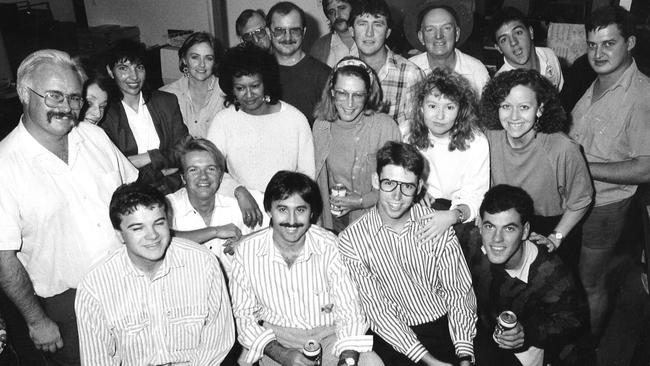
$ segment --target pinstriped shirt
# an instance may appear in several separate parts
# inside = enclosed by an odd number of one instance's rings
[[[136,268],[128,257],[125,246],[115,251],[91,270],[78,287],[75,304],[79,333],[81,360],[83,365],[95,366],[112,365],[149,365],[178,364],[202,366],[207,365],[219,365],[234,343],[234,326],[228,294],[218,260],[208,249],[186,240],[174,238],[168,248],[164,259],[156,274],[151,278]]]
[[[450,333],[457,355],[473,355],[473,341],[476,331],[476,300],[472,287],[471,276],[457,239],[452,229],[448,230],[437,241],[417,242],[415,233],[428,222],[419,218],[434,211],[417,204],[410,209],[408,221],[400,234],[383,225],[376,207],[347,228],[339,235],[339,248],[342,259],[358,287],[363,308],[368,315],[373,330],[395,348],[415,362],[419,361],[427,351],[409,327],[437,320],[444,315],[448,315]]]
[[[251,235],[238,246],[234,258],[230,284],[239,342],[249,350],[245,361],[252,363],[261,358],[266,345],[276,339],[273,331],[260,325],[261,321],[284,327],[307,329],[319,327],[335,326],[337,339],[333,349],[334,355],[339,355],[343,350],[370,351],[372,347],[372,337],[364,335],[368,328],[367,321],[361,310],[356,289],[340,259],[336,244],[336,237],[328,231],[312,224],[307,232],[303,251],[289,268],[281,254],[275,247],[272,236],[273,228],[267,228]]]

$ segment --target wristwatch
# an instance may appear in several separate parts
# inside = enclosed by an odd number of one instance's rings
[[[345,359],[345,364],[348,366],[353,366],[357,365],[357,364],[354,358],[350,357],[349,357]]]
[[[551,232],[551,236],[552,236],[556,239],[558,247],[564,238],[564,236],[561,232],[553,231]]]
[[[461,355],[458,359],[459,363],[463,361],[469,361],[471,365],[475,365],[475,360],[473,356],[469,355]]]

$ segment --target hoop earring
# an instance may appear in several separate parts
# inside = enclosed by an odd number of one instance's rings
[[[183,68],[183,73],[186,78],[189,78],[190,74],[189,75],[189,70],[187,66],[186,66],[184,67]]]

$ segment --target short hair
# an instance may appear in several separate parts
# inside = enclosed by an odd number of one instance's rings
[[[460,20],[458,15],[456,11],[453,7],[447,5],[437,4],[433,4],[426,7],[418,13],[416,27],[416,29],[420,29],[425,16],[431,11],[435,9],[441,9],[445,10],[451,14],[456,24],[456,26],[460,26]]]
[[[200,138],[192,138],[185,141],[179,150],[179,154],[180,158],[182,172],[185,172],[186,168],[184,160],[184,156],[190,152],[201,152],[203,151],[209,153],[222,173],[225,172],[226,166],[226,160],[224,156],[214,143],[206,139]]]
[[[533,90],[536,96],[538,105],[543,104],[542,116],[538,118],[533,127],[536,131],[544,133],[568,132],[570,125],[570,120],[560,101],[559,94],[556,87],[545,77],[535,70],[521,69],[515,69],[498,74],[488,82],[483,92],[479,108],[480,122],[483,128],[490,130],[503,130],[499,117],[499,107],[514,87],[520,85],[528,87]]]
[[[89,106],[87,100],[87,93],[88,89],[91,85],[95,85],[108,94],[106,96],[115,95],[114,84],[106,74],[104,71],[92,68],[88,68],[86,71],[88,76],[85,82],[83,83],[82,94],[85,100],[84,104],[79,114],[79,121],[83,121],[84,118]]]
[[[486,192],[479,210],[480,217],[482,218],[484,213],[495,214],[513,209],[520,215],[522,225],[530,221],[534,215],[534,206],[532,198],[526,191],[521,188],[504,184],[499,184],[491,188]]]
[[[587,33],[605,28],[610,25],[615,24],[618,28],[622,35],[626,40],[631,36],[635,34],[635,23],[632,14],[621,6],[607,5],[595,9],[588,18],[585,24],[585,28]]]
[[[218,70],[219,78],[219,85],[226,97],[224,103],[226,107],[233,104],[237,107],[236,99],[234,94],[233,85],[233,78],[244,76],[260,75],[264,86],[265,94],[269,96],[271,104],[275,104],[279,101],[281,93],[279,71],[279,67],[276,58],[271,54],[251,44],[241,44],[230,49],[226,52]]]
[[[367,96],[363,110],[363,114],[370,115],[383,109],[383,95],[380,83],[374,71],[371,67],[356,57],[352,56],[346,56],[337,63],[330,73],[326,82],[319,102],[315,108],[314,115],[315,118],[332,122],[338,118],[338,113],[336,109],[332,92],[339,76],[355,76],[364,81]]]
[[[323,11],[326,17],[327,17],[328,13],[328,9],[327,8],[330,1],[335,1],[333,0],[322,0],[321,2]],[[353,7],[353,0],[338,0],[345,3],[346,3],[352,7]]]
[[[120,230],[120,226],[123,216],[129,215],[136,211],[138,207],[152,208],[159,205],[167,215],[169,206],[167,200],[163,194],[152,186],[144,183],[136,182],[124,184],[117,188],[113,194],[109,206],[109,215],[112,225],[116,230]]]
[[[399,166],[415,174],[419,181],[423,176],[425,164],[424,158],[414,146],[402,142],[388,141],[385,145],[378,150],[376,156],[377,162],[376,167],[378,176],[381,177],[381,172],[386,165],[394,165]]]
[[[492,36],[495,42],[498,42],[496,35],[496,32],[505,24],[516,21],[521,22],[527,29],[531,25],[527,19],[526,15],[518,9],[514,7],[505,7],[497,11],[492,21]]]
[[[238,17],[236,20],[236,33],[240,38],[243,34],[243,30],[249,20],[256,14],[260,16],[265,23],[266,21],[266,16],[262,9],[245,9]]]
[[[220,45],[213,35],[207,32],[194,32],[184,41],[183,45],[179,48],[178,52],[179,60],[179,70],[184,73],[184,68],[187,67],[184,59],[187,55],[187,53],[191,47],[197,44],[203,43],[207,43],[212,49],[214,54],[214,65],[218,65],[219,57]]]
[[[277,172],[270,180],[265,190],[263,203],[266,212],[270,212],[273,202],[286,199],[294,194],[298,194],[304,201],[310,205],[311,211],[311,223],[316,223],[322,212],[323,206],[319,189],[317,183],[306,175],[302,173],[283,170]]]
[[[356,18],[363,15],[367,14],[371,15],[375,17],[384,16],[386,20],[388,28],[392,28],[392,19],[391,12],[389,7],[384,0],[360,0],[352,4],[351,16],[348,20],[348,25],[353,26]]]
[[[43,65],[52,65],[64,67],[68,67],[74,71],[78,76],[81,84],[85,81],[86,77],[84,70],[78,61],[70,57],[68,53],[59,50],[51,49],[43,49],[32,53],[25,58],[18,67],[17,74],[17,88],[20,100],[25,104],[29,101],[24,97],[28,95],[27,88],[34,88],[33,81],[33,73]]]
[[[106,65],[109,69],[113,69],[117,64],[124,61],[128,61],[133,64],[139,64],[144,65],[146,58],[146,47],[144,43],[129,39],[119,39],[107,53],[106,61]]]
[[[458,113],[454,124],[449,132],[450,140],[448,147],[449,151],[459,150],[464,152],[468,147],[467,141],[473,141],[477,127],[477,98],[474,89],[464,77],[454,72],[441,68],[435,68],[429,75],[414,87],[415,107],[413,111],[413,119],[412,132],[409,139],[410,143],[421,149],[430,148],[429,130],[425,123],[422,108],[426,97],[434,93],[440,94],[458,105]]]
[[[266,17],[266,22],[268,27],[270,27],[273,15],[277,13],[281,15],[286,15],[295,10],[299,13],[302,25],[302,28],[305,28],[307,24],[306,22],[306,18],[304,10],[292,2],[286,1],[282,1],[277,3],[270,8],[268,13]]]

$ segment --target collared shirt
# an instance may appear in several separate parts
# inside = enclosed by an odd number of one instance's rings
[[[135,267],[129,257],[125,246],[117,250],[90,271],[80,285],[76,295],[75,308],[78,320],[80,347],[82,364],[95,366],[110,365],[150,365],[183,364],[200,366],[207,365],[219,365],[234,343],[234,327],[228,293],[218,261],[208,250],[190,241],[174,237],[157,272],[151,277]]]
[[[160,140],[154,125],[153,120],[145,103],[141,92],[139,95],[139,106],[138,111],[133,110],[123,99],[121,102],[127,117],[128,123],[138,148],[138,154],[146,153],[150,150],[155,150],[160,148]]]
[[[539,60],[540,66],[540,73],[552,82],[555,87],[560,91],[563,89],[564,80],[559,60],[552,49],[544,47],[535,47],[535,52]],[[513,66],[504,58],[504,65],[497,71],[497,75],[503,72],[516,69],[517,68]]]
[[[427,351],[410,327],[434,321],[445,315],[449,317],[449,330],[457,355],[466,354],[473,355],[473,339],[476,333],[476,300],[472,287],[471,276],[455,234],[449,229],[435,241],[417,242],[416,232],[428,224],[428,220],[422,221],[421,216],[432,213],[431,209],[416,204],[410,209],[408,222],[399,234],[383,224],[376,207],[341,233],[339,237],[339,249],[343,260],[359,290],[363,308],[369,316],[373,330],[396,349],[415,362],[419,362]]]
[[[160,90],[172,93],[177,96],[178,102],[184,122],[188,129],[190,135],[196,138],[206,138],[207,132],[209,126],[217,112],[224,109],[224,105],[225,95],[218,85],[218,79],[213,74],[209,80],[208,89],[203,106],[197,109],[192,101],[191,94],[189,88],[189,78],[183,77],[167,85],[163,86]]]
[[[650,78],[639,71],[634,61],[620,77],[618,81],[604,92],[595,100],[593,96],[594,82],[577,103],[572,112],[573,122],[570,134],[572,138],[582,145],[588,163],[604,163],[625,161],[641,156],[650,156]],[[621,201],[633,195],[636,191],[637,185],[617,184],[594,180],[594,187],[596,191],[595,206],[600,206]]]
[[[332,32],[330,44],[330,51],[327,60],[326,64],[332,68],[343,58],[347,56],[352,56],[359,57],[358,49],[355,42],[352,43],[352,47],[350,48],[344,43],[340,37],[337,32]]]
[[[340,259],[336,246],[336,237],[328,231],[312,224],[306,235],[303,252],[289,268],[272,240],[273,228],[267,228],[251,235],[238,246],[235,255],[230,286],[233,302],[233,308],[238,330],[238,341],[249,350],[246,358],[247,362],[253,363],[262,357],[265,345],[276,339],[273,331],[257,324],[261,321],[284,327],[304,329],[312,329],[317,327],[336,326],[337,341],[333,348],[333,353],[338,356],[343,350],[370,351],[372,347],[372,337],[364,335],[368,328],[365,316],[361,311],[357,291]]]
[[[387,114],[397,122],[402,134],[402,139],[405,141],[410,133],[412,117],[412,106],[415,102],[413,98],[413,86],[423,79],[424,75],[419,67],[401,56],[394,53],[387,47],[387,55],[386,62],[377,73],[379,79],[383,90],[384,102],[388,108]]]
[[[454,49],[455,55],[455,63],[453,71],[466,78],[474,88],[479,98],[484,87],[490,79],[489,74],[484,64],[479,60],[456,49]],[[431,73],[431,69],[426,52],[417,55],[408,59],[415,64],[427,75]]]
[[[101,128],[82,122],[68,133],[68,160],[67,164],[41,145],[26,129],[22,121],[0,144],[0,226],[0,250],[14,250],[30,277],[36,294],[42,297],[50,297],[76,287],[83,275],[92,264],[120,245],[108,215],[108,206],[113,192],[119,185],[137,180],[138,171],[108,138]]]

